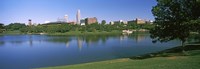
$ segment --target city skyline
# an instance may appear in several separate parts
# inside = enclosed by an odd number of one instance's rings
[[[86,0],[82,1],[78,0],[1,0],[0,3],[0,9],[2,10],[0,14],[0,23],[8,24],[18,22],[23,23],[27,23],[29,18],[30,19],[31,19],[33,23],[43,23],[46,21],[57,21],[57,18],[60,17],[64,16],[66,13],[68,16],[68,20],[71,21],[76,21],[76,14],[78,9],[82,10],[81,11],[81,18],[92,17],[97,17],[99,22],[101,22],[101,20],[106,20],[107,22],[119,20],[132,20],[136,18],[138,18],[150,20],[154,20],[154,18],[151,12],[152,6],[156,5],[156,1],[154,0],[108,0]]]

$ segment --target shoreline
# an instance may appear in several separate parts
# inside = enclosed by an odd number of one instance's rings
[[[60,32],[54,33],[28,33],[14,32],[10,32],[6,33],[8,32],[2,33],[0,33],[0,35],[64,35],[71,36],[86,35],[130,35],[134,34],[132,35],[137,34],[141,34],[139,33],[144,34],[145,32],[145,34],[150,32],[146,31],[135,31],[131,34],[125,34],[121,31],[115,30],[110,32],[105,31],[101,31],[91,32],[87,32],[75,31],[71,31],[63,33],[58,33]]]
[[[68,32],[62,33],[56,32],[58,33],[28,33],[14,32],[10,32],[6,33],[8,32],[2,33],[0,33],[0,35],[25,35],[23,34],[30,35],[28,34],[33,35],[75,35],[73,36],[80,35],[120,35],[123,33],[120,31],[113,31],[109,32],[103,31],[92,32],[88,32],[74,31],[70,31]]]

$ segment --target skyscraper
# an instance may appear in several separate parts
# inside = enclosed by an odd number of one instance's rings
[[[76,23],[80,25],[80,21],[81,15],[80,14],[80,10],[78,9],[76,16]]]

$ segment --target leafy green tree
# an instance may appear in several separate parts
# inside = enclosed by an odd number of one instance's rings
[[[106,24],[106,20],[102,20],[101,24],[104,25]]]
[[[142,29],[146,29],[149,30],[155,27],[155,25],[153,24],[144,24],[142,27]]]
[[[25,33],[27,33],[30,29],[29,30],[26,26],[25,28],[21,28],[20,31],[20,32]]]
[[[4,28],[4,24],[0,23],[0,33],[2,33]]]
[[[99,24],[99,31],[105,31],[106,20],[102,20],[101,24]]]
[[[3,29],[4,28],[4,24],[0,23],[0,29]]]
[[[190,28],[191,31],[200,33],[200,19],[196,19],[198,20],[192,20],[187,23],[191,23],[189,24]]]
[[[25,24],[19,23],[12,23],[6,26],[7,31],[8,30],[12,30],[10,31],[16,30],[20,30],[21,28],[25,28],[27,26]]]
[[[190,25],[189,21],[198,19],[200,16],[200,0],[157,0],[157,5],[153,7],[152,12],[155,17],[155,26],[151,31],[150,30],[151,36],[154,40],[154,42],[158,41],[162,42],[166,42],[175,39],[180,39],[182,41],[182,45],[183,45],[187,38],[190,34],[189,35],[191,28],[188,26]]]
[[[130,21],[129,23],[128,21],[127,29],[136,29],[137,27],[137,26],[136,22],[132,21]]]

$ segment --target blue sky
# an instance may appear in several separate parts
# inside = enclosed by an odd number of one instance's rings
[[[76,14],[77,10],[80,9],[82,18],[89,17],[97,17],[99,22],[101,22],[101,20],[106,20],[107,22],[111,21],[122,20],[132,20],[136,18],[154,20],[154,18],[151,12],[152,6],[155,6],[156,4],[156,0],[0,0],[0,23],[3,23],[7,25],[7,24],[17,22],[23,23],[27,23],[28,21],[28,19],[33,19],[31,20],[35,23],[43,23],[46,21],[56,21],[58,17],[61,18],[66,14],[69,16],[69,20],[72,21],[74,20],[75,22]]]

